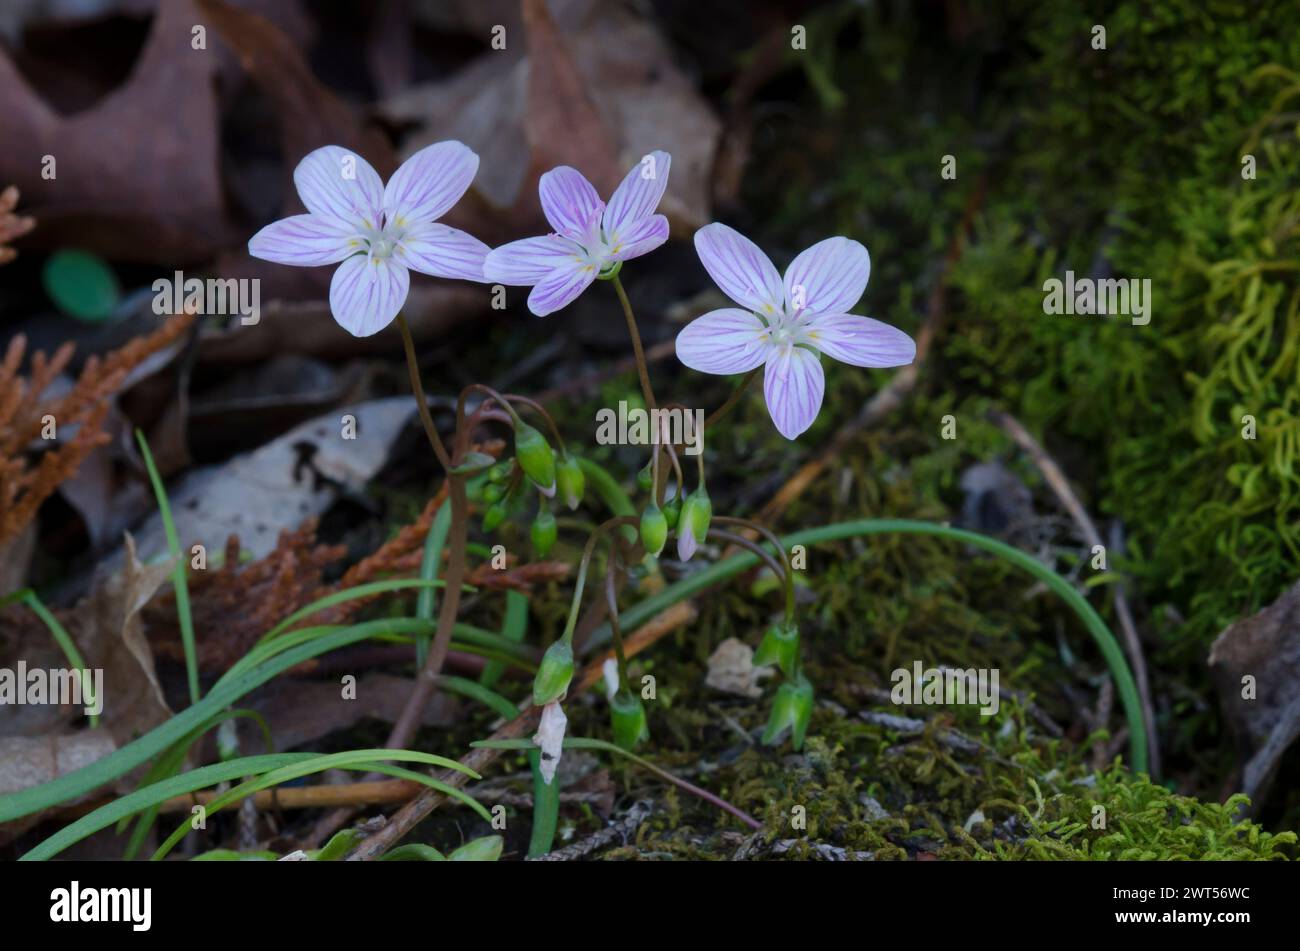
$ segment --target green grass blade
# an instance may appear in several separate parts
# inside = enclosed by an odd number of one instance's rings
[[[893,533],[931,535],[963,542],[983,549],[1008,560],[1048,586],[1077,614],[1100,650],[1114,680],[1124,708],[1129,729],[1130,767],[1136,772],[1146,772],[1149,768],[1145,719],[1131,672],[1119,642],[1093,607],[1070,583],[1027,553],[988,536],[939,524],[915,520],[867,519],[833,524],[805,530],[782,537],[786,549],[795,544],[811,545],[862,536]],[[713,564],[680,580],[634,605],[620,616],[624,628],[630,630],[647,621],[668,607],[746,570],[758,563],[758,557],[748,551]],[[611,634],[606,623],[593,632],[588,642],[591,647],[606,642]]]
[[[259,791],[299,778],[331,769],[344,769],[367,772],[378,772],[421,783],[468,804],[490,823],[491,815],[482,805],[462,791],[422,774],[385,765],[390,761],[413,762],[454,770],[478,779],[479,774],[455,760],[416,751],[379,749],[367,749],[320,755],[313,754],[307,759],[272,769],[242,783],[215,798],[205,805],[205,814],[210,817],[225,807]],[[164,858],[179,841],[193,829],[188,818],[159,846],[152,857],[155,861]]]
[[[188,562],[181,550],[177,533],[164,486],[158,472],[143,432],[137,428],[136,436],[162,519],[170,553],[175,562],[172,573],[176,604],[187,675],[191,704],[199,702],[200,696],[195,636],[189,598],[186,567]]]
[[[451,506],[445,499],[435,514],[425,541],[419,577],[427,582],[437,578],[451,521]],[[431,587],[419,590],[416,606],[416,618],[432,622],[436,605],[436,590]],[[423,668],[432,638],[431,634],[416,638],[416,664],[418,670]]]
[[[122,818],[163,802],[174,796],[189,793],[215,784],[312,758],[314,753],[284,753],[242,758],[199,768],[141,789],[114,800],[80,818],[43,841],[19,858],[22,862],[48,859],[85,837],[110,826]]]
[[[518,591],[511,589],[505,592],[505,608],[500,635],[508,640],[521,644],[525,639],[529,610],[529,601],[526,595]],[[492,687],[504,672],[505,666],[493,660],[487,664],[480,676],[479,681],[485,687]]]
[[[23,589],[10,599],[23,603],[43,622],[67,659],[70,667],[77,669],[81,674],[83,700],[89,700],[92,706],[94,701],[89,669],[71,637],[63,626],[32,589]],[[89,715],[89,724],[92,729],[99,726],[99,713]]]
[[[43,784],[0,797],[0,823],[33,813],[84,794],[115,779],[154,757],[243,696],[297,664],[333,650],[374,637],[391,624],[386,619],[351,626],[290,649],[228,680],[219,681],[203,699],[142,736],[102,759]]]
[[[443,587],[445,582],[438,580],[409,579],[390,579],[363,584],[332,593],[315,601],[292,613],[272,628],[259,639],[259,644],[272,640],[301,620],[324,609],[356,599],[398,590],[418,588],[425,589]],[[473,587],[467,585],[462,588],[467,592],[474,592]]]

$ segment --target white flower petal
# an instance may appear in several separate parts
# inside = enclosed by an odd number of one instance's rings
[[[767,329],[759,318],[751,312],[734,308],[724,308],[707,313],[695,319],[678,334],[676,341],[676,352],[679,359],[686,366],[701,372],[723,375],[748,372],[763,363],[770,352]]]
[[[875,319],[849,314],[838,313],[817,315],[807,327],[804,335],[809,344],[834,359],[855,366],[880,368],[908,365],[915,359],[916,348],[914,340],[902,331]]]
[[[408,267],[421,273],[444,278],[484,281],[484,263],[490,250],[486,244],[466,232],[435,222],[428,222],[414,226],[405,233],[398,247],[397,257]]]
[[[570,166],[559,166],[543,174],[539,181],[539,196],[545,217],[555,231],[576,241],[582,240],[586,233],[587,223],[604,207],[594,187],[580,172]]]
[[[803,309],[818,314],[846,312],[860,300],[870,277],[870,258],[866,248],[858,242],[844,237],[833,237],[815,244],[798,255],[786,270],[784,287],[791,314]]]
[[[584,252],[574,241],[559,235],[550,235],[519,240],[500,246],[489,253],[484,263],[484,277],[488,282],[512,285],[534,285],[545,279],[557,269],[571,262],[584,260]]]
[[[596,266],[578,259],[573,259],[559,266],[534,287],[528,298],[529,309],[537,316],[545,316],[565,307],[580,295],[594,280],[597,274]]]
[[[764,316],[774,315],[782,309],[784,293],[780,275],[768,257],[751,241],[733,229],[721,223],[713,223],[698,230],[694,238],[696,249],[702,263],[710,275],[724,293],[738,304]]]
[[[793,440],[811,426],[819,411],[824,396],[824,377],[818,354],[803,347],[790,347],[772,355],[765,368],[764,390],[769,412],[778,431],[788,439]]]
[[[353,152],[338,146],[326,146],[315,150],[303,158],[294,171],[295,186],[303,203],[311,214],[342,220],[359,227],[373,228],[379,226],[382,209],[384,189],[379,175],[365,159]]]
[[[671,164],[671,156],[666,152],[657,150],[644,157],[628,173],[612,195],[603,215],[603,226],[607,235],[620,235],[623,230],[654,214],[666,188]]]
[[[249,240],[248,251],[253,257],[282,264],[301,266],[318,266],[336,263],[366,248],[356,227],[343,220],[314,214],[302,214],[275,221],[261,229]]]
[[[450,140],[433,144],[414,153],[394,173],[383,192],[383,208],[390,220],[400,223],[429,222],[442,216],[462,197],[472,182],[479,164],[479,156],[461,142]]]
[[[544,706],[537,733],[533,736],[533,740],[540,749],[540,760],[539,767],[544,781],[548,786],[553,780],[562,755],[562,745],[567,725],[567,719],[559,702],[555,701]]]
[[[607,699],[612,699],[617,693],[619,689],[619,677],[617,661],[615,657],[609,657],[604,662],[602,666],[602,671],[607,695]]]
[[[662,215],[652,215],[628,226],[608,240],[610,260],[623,261],[644,255],[657,248],[667,241],[669,234],[668,219]]]
[[[377,258],[362,254],[348,258],[340,265],[332,279],[330,291],[330,306],[335,319],[344,329],[358,337],[370,336],[387,326],[397,315],[405,301],[409,288],[409,272],[405,266],[390,258]]]

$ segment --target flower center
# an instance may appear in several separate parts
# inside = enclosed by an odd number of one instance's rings
[[[394,223],[386,223],[380,228],[371,228],[364,236],[368,246],[368,253],[371,258],[386,259],[392,256],[405,234],[405,229],[398,226]]]

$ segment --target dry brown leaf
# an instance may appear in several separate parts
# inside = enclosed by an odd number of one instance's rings
[[[628,169],[650,150],[663,149],[672,154],[673,166],[661,210],[681,235],[710,221],[709,179],[722,126],[709,106],[674,63],[667,44],[654,26],[624,6],[583,1],[548,5],[536,0],[523,5],[527,29],[527,56],[512,39],[514,27],[507,22],[507,49],[485,54],[449,80],[412,87],[380,103],[379,112],[393,123],[423,123],[423,128],[402,145],[405,156],[434,141],[457,137],[480,154],[482,161],[473,189],[495,210],[495,221],[481,223],[482,232],[504,240],[518,236],[522,227],[543,225],[536,190],[537,175],[556,164],[570,164],[582,171],[607,196]]]
[[[200,19],[190,0],[172,0],[161,5],[143,50],[126,82],[89,111],[65,117],[55,112],[26,81],[8,55],[0,49],[0,89],[6,90],[6,107],[0,113],[0,180],[17,184],[41,224],[33,240],[48,248],[71,244],[119,260],[182,263],[203,259],[237,238],[228,227],[218,168],[219,128],[214,83],[216,57],[191,47],[191,30]],[[43,177],[47,155],[55,159],[54,177]]]

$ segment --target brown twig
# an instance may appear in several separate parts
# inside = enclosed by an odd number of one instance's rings
[[[1015,418],[1000,410],[990,410],[987,417],[1006,432],[1031,458],[1056,496],[1078,527],[1089,547],[1105,546],[1094,523],[1070,486],[1068,480],[1058,465],[1042,446]],[[1160,761],[1154,714],[1145,659],[1134,621],[1121,583],[1113,586],[1115,608],[1128,657],[1131,664],[1146,722],[1150,773],[1154,779],[1160,776]]]

